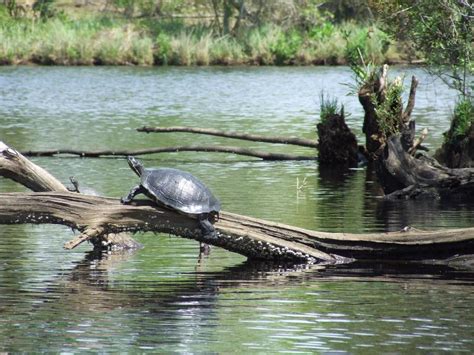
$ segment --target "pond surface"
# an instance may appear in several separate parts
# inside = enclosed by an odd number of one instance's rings
[[[246,261],[243,257],[214,247],[208,257],[200,258],[197,242],[164,235],[140,234],[135,236],[145,247],[133,253],[110,255],[100,258],[88,253],[90,246],[84,245],[72,251],[64,251],[61,246],[74,235],[67,227],[48,225],[0,226],[0,351],[38,351],[69,352],[77,350],[107,351],[214,352],[307,352],[344,351],[356,353],[474,351],[474,315],[471,310],[474,300],[474,271],[437,266],[381,265],[354,264],[338,266],[285,267]],[[348,95],[353,76],[345,67],[261,68],[179,68],[0,67],[0,140],[19,150],[59,148],[84,149],[131,149],[188,144],[227,144],[288,153],[315,154],[311,149],[254,143],[180,133],[166,134],[140,134],[134,129],[146,125],[178,125],[314,138],[321,91],[338,98],[350,115],[346,120],[361,140],[362,110],[355,95]],[[166,166],[187,170],[206,182],[228,211],[316,230],[358,232],[398,230],[406,226],[428,229],[474,226],[474,204],[450,204],[410,202],[387,203],[380,200],[381,192],[373,174],[364,168],[343,171],[321,170],[315,162],[265,162],[243,157],[212,153],[170,153],[143,157],[146,166]],[[83,159],[72,157],[32,158],[66,184],[73,174],[84,187],[119,199],[138,181],[124,159]],[[420,79],[414,115],[419,130],[427,126],[431,132],[426,144],[432,151],[440,145],[455,99],[455,94],[419,68],[394,68],[393,76],[406,73],[406,84],[413,73]],[[0,192],[25,191],[23,187],[0,177]],[[297,181],[306,181],[303,188],[297,189]]]

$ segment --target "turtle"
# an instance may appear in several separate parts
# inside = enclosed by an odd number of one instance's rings
[[[137,194],[144,194],[159,205],[196,219],[199,221],[199,225],[203,235],[216,236],[215,228],[212,223],[218,220],[220,208],[221,208],[219,200],[215,197],[206,185],[190,173],[178,169],[170,168],[145,168],[141,162],[131,155],[126,158],[130,167],[141,179],[140,184],[132,188],[126,197],[121,198],[121,204],[129,204]]]

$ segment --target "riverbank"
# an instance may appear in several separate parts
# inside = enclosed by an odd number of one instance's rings
[[[0,64],[7,65],[29,64],[52,65],[179,65],[183,66],[202,65],[341,65],[346,64],[347,50],[358,48],[367,60],[376,63],[398,63],[410,61],[410,56],[405,52],[375,25],[369,26],[347,22],[337,25],[326,23],[309,31],[303,31],[296,29],[288,29],[272,24],[241,30],[236,36],[222,35],[209,28],[201,25],[186,26],[179,22],[162,20],[127,20],[123,18],[89,16],[73,20],[63,15],[44,21],[25,19],[2,19],[0,26]]]

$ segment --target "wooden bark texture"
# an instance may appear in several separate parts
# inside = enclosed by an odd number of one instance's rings
[[[85,158],[96,158],[106,156],[117,156],[121,157],[128,156],[138,156],[142,155],[166,153],[187,152],[208,152],[234,154],[252,157],[267,160],[293,160],[297,161],[304,160],[316,160],[316,157],[312,155],[300,155],[280,153],[273,153],[255,150],[246,148],[230,146],[203,146],[192,145],[188,146],[183,146],[163,147],[134,150],[100,150],[90,151],[70,149],[31,150],[21,152],[26,156],[45,156],[68,155],[74,155]]]
[[[199,134],[230,138],[250,141],[283,144],[287,144],[307,147],[314,148],[318,148],[318,141],[295,137],[268,136],[229,131],[224,131],[212,129],[179,126],[167,127],[155,127],[145,126],[137,129],[136,131],[148,133],[156,133],[179,132]]]
[[[217,246],[246,256],[250,258],[297,262],[344,262],[350,259],[396,261],[437,259],[474,253],[474,228],[470,228],[434,231],[423,231],[411,229],[399,232],[360,234],[319,232],[230,213],[223,212],[219,221],[215,225],[218,234],[217,238],[202,235],[197,221],[169,210],[157,207],[149,200],[140,200],[131,205],[122,205],[118,199],[90,196],[68,192],[47,192],[43,193],[0,193],[0,224],[37,223],[49,223],[66,225],[84,231],[75,241],[65,246],[70,249],[90,238],[100,239],[108,233],[147,231],[172,234]]]
[[[30,161],[17,151],[0,141],[0,175],[15,181],[36,192],[45,192],[49,191],[66,192],[68,191],[67,187],[63,185],[60,181],[44,169]],[[142,246],[125,233],[119,234],[114,234],[104,235],[100,244],[94,244],[94,247],[100,249],[106,248],[119,249],[133,249]]]

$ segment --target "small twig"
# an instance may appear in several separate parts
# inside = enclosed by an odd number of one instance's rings
[[[104,228],[100,227],[88,227],[83,233],[77,236],[71,240],[65,243],[64,246],[65,249],[69,250],[73,249],[82,243],[88,240],[99,237],[100,235],[104,233]]]
[[[307,177],[304,177],[303,181],[302,181],[300,185],[299,178],[298,176],[297,178],[296,187],[298,191],[299,191],[306,187],[307,181]]]

